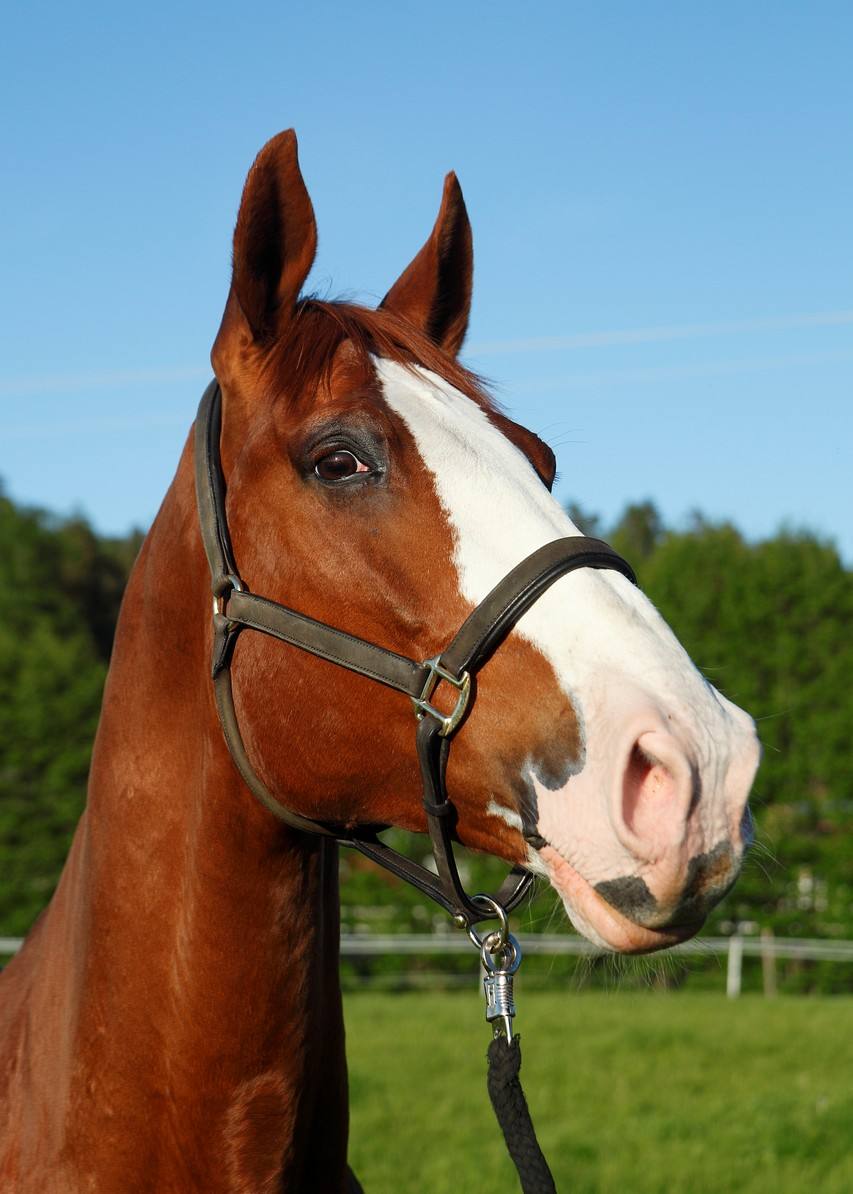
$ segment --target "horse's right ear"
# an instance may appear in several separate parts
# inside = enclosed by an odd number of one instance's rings
[[[244,346],[248,340],[259,344],[268,343],[280,334],[293,312],[297,298],[310,270],[316,252],[317,236],[313,208],[299,168],[296,135],[292,129],[278,134],[263,147],[249,172],[243,192],[234,235],[232,283],[224,318],[214,349],[214,359],[222,350],[226,339],[237,329]]]

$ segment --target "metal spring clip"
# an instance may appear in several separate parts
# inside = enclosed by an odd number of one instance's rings
[[[494,1035],[499,1037],[502,1029],[508,1043],[513,1040],[512,1021],[516,1013],[513,994],[514,976],[520,965],[522,957],[521,949],[517,940],[512,934],[508,934],[503,944],[497,943],[497,948],[493,953],[491,935],[484,940],[481,949],[481,959],[485,971],[483,986],[486,999],[486,1021],[494,1024]]]
[[[522,952],[518,941],[509,931],[506,909],[491,897],[481,894],[473,897],[473,902],[483,908],[483,919],[496,918],[499,922],[499,928],[481,936],[472,925],[468,925],[468,934],[473,944],[478,948],[484,970],[483,987],[486,999],[486,1021],[494,1025],[494,1036],[504,1034],[508,1043],[513,1040],[512,1021],[516,1013],[513,994],[513,981],[522,959]]]

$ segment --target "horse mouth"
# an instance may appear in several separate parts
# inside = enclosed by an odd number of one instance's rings
[[[608,903],[594,888],[553,846],[546,844],[537,853],[546,869],[549,880],[562,899],[568,915],[576,929],[596,945],[607,951],[628,954],[650,953],[673,946],[694,936],[702,926],[702,920],[667,925],[659,928],[648,928],[635,923]]]

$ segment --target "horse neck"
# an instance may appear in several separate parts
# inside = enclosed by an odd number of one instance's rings
[[[209,580],[198,534],[188,449],[129,582],[118,629],[92,764],[88,804],[60,887],[34,945],[64,960],[64,984],[74,975],[68,1038],[63,1044],[81,1083],[94,1083],[102,1097],[87,1100],[68,1090],[69,1116],[90,1121],[106,1105],[130,1124],[118,1169],[124,1182],[146,1152],[138,1124],[150,1125],[151,1157],[164,1166],[164,1140],[175,1140],[175,1173],[161,1175],[161,1188],[219,1189],[227,1171],[235,1189],[263,1189],[282,1177],[317,1188],[338,1189],[345,1148],[345,1070],[338,972],[337,848],[281,827],[245,790],[227,754],[212,701],[204,621],[209,605]],[[76,1122],[65,1138],[86,1141],[93,1135],[94,1123]]]

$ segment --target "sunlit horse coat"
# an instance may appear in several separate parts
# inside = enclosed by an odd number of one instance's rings
[[[210,693],[209,579],[196,523],[190,440],[140,555],[124,600],[92,763],[88,802],[55,897],[0,981],[0,1189],[16,1193],[341,1191],[348,1187],[346,1074],[339,985],[336,846],[282,826],[248,794],[226,750]],[[316,231],[291,132],[266,145],[247,179],[235,233],[232,287],[212,358],[224,395],[222,450],[229,522],[242,573],[253,589],[418,660],[434,655],[498,579],[540,544],[578,532],[550,493],[554,456],[538,438],[500,414],[456,357],[467,327],[472,275],[471,234],[458,182],[450,174],[433,234],[377,310],[297,299],[315,255]],[[556,886],[574,923],[594,941],[620,951],[652,950],[690,935],[735,876],[749,830],[743,809],[759,755],[752,721],[705,682],[643,594],[618,574],[582,571],[558,580],[479,675],[477,705],[457,736],[447,778],[462,842],[534,869]],[[320,820],[424,828],[408,701],[357,676],[258,636],[243,636],[233,664],[235,700],[253,765],[267,786],[295,811]]]

